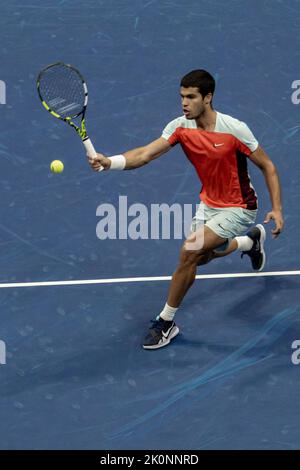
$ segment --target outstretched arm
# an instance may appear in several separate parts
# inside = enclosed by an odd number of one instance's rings
[[[109,170],[114,163],[113,162],[122,161],[122,157],[126,158],[125,159],[125,166],[123,169],[129,170],[137,168],[142,166],[157,158],[163,154],[170,150],[171,146],[167,140],[161,137],[156,140],[152,142],[145,146],[134,149],[126,152],[120,156],[107,157],[100,153],[98,153],[95,159],[88,158],[90,164],[94,171],[98,171],[101,166],[104,167],[104,170]]]
[[[272,210],[267,214],[264,222],[267,223],[273,219],[275,223],[275,229],[272,230],[273,238],[277,238],[283,228],[284,223],[282,213],[281,190],[279,178],[276,168],[274,164],[262,148],[260,146],[253,152],[252,152],[249,158],[256,166],[260,168],[265,178],[268,189],[270,196],[272,206]]]

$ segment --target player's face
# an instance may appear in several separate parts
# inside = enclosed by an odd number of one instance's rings
[[[181,86],[180,91],[182,107],[184,114],[187,119],[196,119],[201,116],[204,112],[207,106],[210,106],[211,96],[210,94],[203,99],[197,87],[190,87],[186,88]]]

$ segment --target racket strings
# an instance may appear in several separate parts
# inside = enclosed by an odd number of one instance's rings
[[[86,88],[79,74],[74,69],[62,64],[57,64],[44,71],[39,80],[39,87],[42,98],[46,102],[50,109],[64,118],[76,116],[82,112],[86,103]]]

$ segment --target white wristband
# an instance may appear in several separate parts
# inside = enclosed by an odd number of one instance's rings
[[[125,168],[126,164],[126,160],[125,156],[121,154],[122,155],[117,155],[110,157],[108,157],[111,162],[110,170],[122,170]]]

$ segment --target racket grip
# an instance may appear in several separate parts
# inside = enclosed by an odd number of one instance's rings
[[[97,157],[97,154],[93,145],[90,139],[91,138],[86,138],[88,139],[83,140],[83,144],[89,157],[93,159]],[[101,171],[105,169],[101,166],[98,171],[100,172]]]

